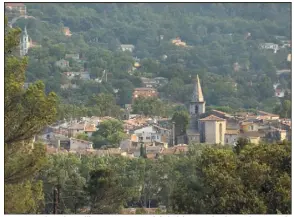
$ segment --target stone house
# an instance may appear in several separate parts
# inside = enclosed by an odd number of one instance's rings
[[[261,140],[265,135],[265,134],[260,132],[254,131],[249,131],[251,132],[246,132],[239,134],[239,137],[242,138],[246,138],[248,139],[250,143],[256,144],[260,144],[259,143]]]
[[[148,126],[142,127],[133,131],[133,134],[135,134],[136,138],[135,137],[133,138],[138,140],[134,142],[138,142],[149,143],[156,142],[169,143],[171,134],[171,130],[159,127],[160,126],[154,125],[152,125]]]
[[[91,141],[87,141],[73,138],[70,138],[70,150],[74,151],[83,150],[89,149],[93,149],[93,143]]]
[[[139,97],[158,97],[158,93],[156,89],[152,88],[135,88],[133,92],[133,100]]]
[[[234,145],[237,141],[239,137],[238,138],[239,132],[239,130],[233,129],[227,129],[225,135],[225,144]]]
[[[240,131],[243,132],[249,132],[256,131],[254,132],[258,131],[259,127],[259,125],[258,124],[253,122],[249,122],[245,121],[246,122],[241,122],[240,125]]]

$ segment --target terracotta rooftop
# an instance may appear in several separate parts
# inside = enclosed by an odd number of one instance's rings
[[[8,7],[21,7],[26,6],[22,3],[5,3],[5,6]]]
[[[93,124],[86,124],[85,127],[84,131],[87,132],[95,132],[96,130],[96,126]]]
[[[220,118],[214,115],[210,115],[210,116],[200,119],[200,121],[225,121],[225,119]]]
[[[225,134],[232,135],[238,135],[239,134],[239,130],[229,129],[227,129]]]
[[[217,110],[211,110],[214,112],[224,115],[229,115],[227,113]]]
[[[259,114],[264,115],[272,116],[279,117],[279,115],[270,113],[263,111],[258,111]]]

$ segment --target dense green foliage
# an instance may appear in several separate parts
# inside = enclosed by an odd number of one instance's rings
[[[175,134],[176,136],[183,135],[186,133],[186,130],[188,126],[189,122],[189,116],[188,112],[184,111],[178,111],[176,112],[175,112],[172,118],[172,120],[175,124]]]
[[[277,213],[278,210],[283,213],[289,213],[291,205],[290,193],[291,179],[291,158],[289,153],[291,148],[289,144],[284,143],[276,145],[261,144],[257,146],[246,145],[238,155],[231,150],[223,149],[204,149],[200,158],[196,160],[197,163],[192,176],[187,177],[184,182],[178,183],[181,187],[177,189],[173,196],[174,200],[173,207],[175,212],[184,213],[227,214],[238,214]]]
[[[120,208],[129,206],[142,207],[156,207],[160,205],[166,206],[169,213],[196,214],[271,214],[281,213],[286,214],[291,212],[291,143],[252,145],[245,141],[241,141],[243,145],[237,153],[232,147],[225,147],[201,145],[191,146],[187,155],[162,156],[156,160],[141,158],[130,159],[123,157],[115,157],[79,156],[59,154],[48,156],[50,163],[41,172],[44,182],[46,199],[45,201],[47,213],[51,213],[52,184],[60,185],[60,198],[59,213],[80,213],[83,207],[88,207],[86,213],[119,213]]]
[[[141,3],[137,4],[85,4],[62,3],[58,4],[27,4],[28,13],[37,19],[20,19],[15,25],[23,26],[27,25],[28,32],[34,41],[42,45],[41,48],[31,49],[29,53],[30,60],[27,72],[29,82],[40,78],[45,81],[47,91],[54,90],[61,98],[63,102],[83,106],[93,94],[108,93],[117,97],[117,103],[121,105],[130,103],[132,89],[141,85],[139,76],[152,77],[162,76],[169,79],[169,85],[160,87],[159,91],[162,97],[176,102],[186,103],[189,99],[192,92],[191,78],[198,74],[202,82],[204,94],[208,105],[228,106],[234,109],[243,108],[260,108],[271,112],[278,101],[272,97],[274,94],[272,85],[279,80],[284,87],[291,88],[291,81],[285,77],[278,78],[275,70],[290,68],[290,64],[286,60],[290,48],[282,48],[276,54],[271,50],[265,50],[259,49],[259,44],[266,42],[281,43],[275,36],[285,36],[289,41],[291,28],[290,15],[290,4],[264,3],[254,3],[250,4],[242,3],[154,4]],[[109,73],[107,83],[105,79],[100,83],[75,79],[68,82],[54,63],[64,57],[66,53],[81,53],[84,60],[80,63],[70,60],[70,70],[73,71],[85,64],[92,78],[102,78],[104,69]],[[178,36],[191,47],[184,48],[172,45],[170,40]],[[118,51],[119,44],[132,44],[136,47],[133,53]],[[60,84],[69,82],[77,84],[81,88],[75,89],[60,89]],[[140,58],[141,67],[133,72],[128,73],[135,61],[131,56]],[[72,33],[71,37],[64,36],[61,30],[64,26],[69,27]],[[233,66],[237,61],[239,69],[235,71]],[[252,33],[250,37],[245,37],[248,32]],[[118,89],[117,94],[113,89]]]
[[[40,212],[44,196],[42,189],[42,183],[37,181],[34,176],[42,167],[46,161],[44,145],[37,143],[33,143],[34,136],[40,132],[47,125],[55,121],[57,110],[56,111],[57,99],[55,93],[44,94],[44,84],[40,81],[33,84],[25,91],[23,87],[25,80],[25,70],[27,63],[27,58],[21,59],[14,55],[19,42],[20,29],[8,28],[6,17],[5,20],[5,50],[4,48],[5,62],[4,85],[5,91],[4,100],[5,122],[4,126],[5,130],[4,137],[4,167],[5,209],[5,213],[23,214],[30,213],[36,214]]]
[[[91,138],[94,144],[94,148],[111,147],[119,147],[119,144],[126,136],[124,132],[123,123],[118,120],[114,119],[112,120],[108,120],[104,121],[100,124],[99,125],[99,129],[95,132],[93,134]]]
[[[167,117],[171,115],[174,109],[174,105],[173,105],[170,103],[165,102],[156,98],[144,98],[138,97],[140,98],[135,99],[133,105],[132,104],[132,109],[133,113],[138,114],[140,114],[148,116],[156,116]]]

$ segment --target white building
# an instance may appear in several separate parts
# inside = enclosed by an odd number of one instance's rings
[[[260,48],[263,49],[267,49],[267,50],[271,49],[274,50],[274,53],[278,52],[276,51],[279,50],[279,45],[278,44],[270,43],[262,43],[261,45],[260,43]]]
[[[133,52],[133,51],[135,47],[134,45],[130,44],[122,44],[121,46],[121,50],[124,51],[126,51]]]
[[[159,127],[160,126],[154,125],[150,125],[152,126],[146,126],[142,128],[135,130],[134,133],[137,137],[138,142],[150,143],[154,142],[167,143],[170,141],[171,131],[171,130]]]

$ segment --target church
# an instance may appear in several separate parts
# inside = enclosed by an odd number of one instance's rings
[[[30,49],[36,47],[40,47],[40,45],[36,44],[38,43],[32,41],[32,40],[29,36],[27,32],[26,25],[24,29],[24,30],[21,35],[20,40],[19,48],[20,50],[20,55],[21,57],[27,55],[27,54],[29,50]]]
[[[225,144],[226,120],[218,117],[214,115],[210,115],[205,118],[205,102],[198,74],[194,82],[194,87],[192,96],[190,101],[189,110],[190,118],[189,125],[186,131],[186,140],[187,144],[196,143],[222,144],[223,145]]]

